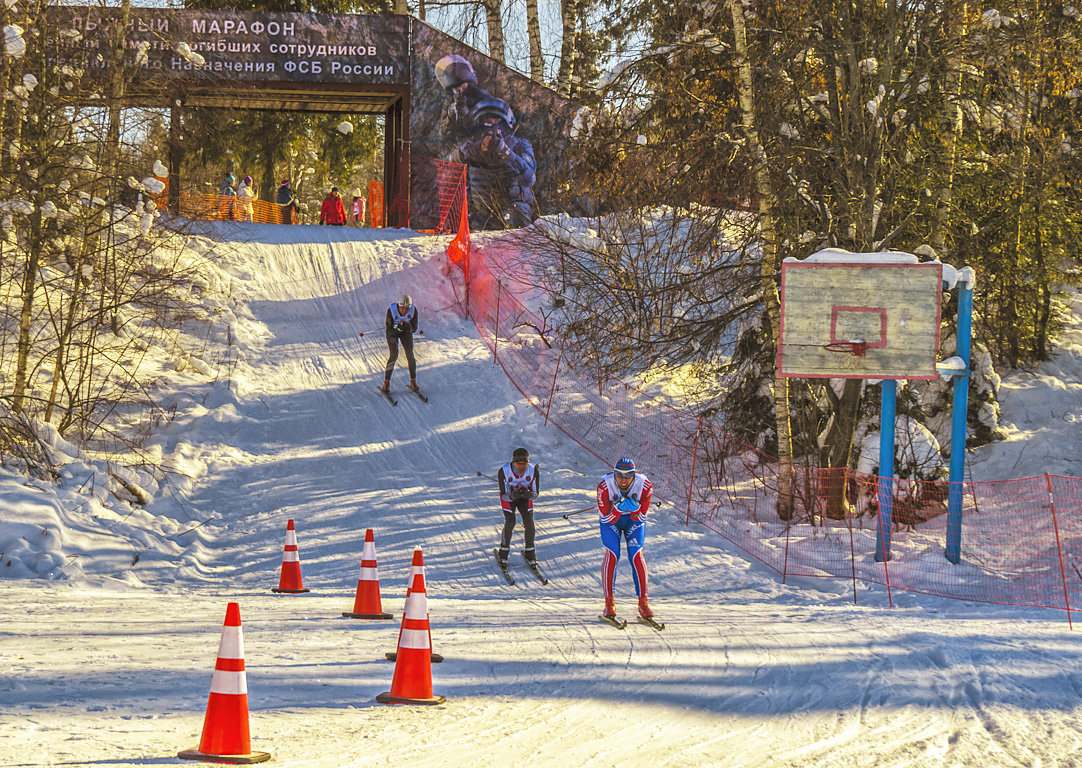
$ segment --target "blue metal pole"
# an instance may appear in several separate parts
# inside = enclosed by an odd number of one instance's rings
[[[958,322],[956,354],[965,364],[965,369],[954,373],[953,388],[951,448],[949,472],[948,515],[945,558],[953,564],[960,563],[963,488],[970,368],[973,289],[969,283],[962,283],[959,292]]]
[[[879,522],[876,541],[875,562],[890,561],[890,542],[892,526],[892,513],[896,406],[897,380],[883,380],[881,387],[881,414],[878,492]]]

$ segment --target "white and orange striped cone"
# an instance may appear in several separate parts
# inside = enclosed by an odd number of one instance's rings
[[[393,619],[393,614],[383,612],[382,608],[373,530],[368,528],[366,531],[360,571],[354,603],[353,612],[342,612],[343,617],[359,619]]]
[[[425,576],[425,571],[422,551],[420,547],[416,547],[413,554],[411,566],[407,583],[407,587],[406,598],[409,598],[414,577],[419,573]],[[444,657],[433,651],[431,654],[431,663],[440,663],[444,661]],[[393,652],[388,652],[384,655],[388,661],[397,661],[397,651]],[[429,642],[431,648],[431,633],[429,630]],[[399,641],[401,640],[401,630],[400,628]]]
[[[375,701],[387,704],[419,704],[432,705],[445,703],[445,696],[433,696],[431,672],[431,640],[424,572],[423,568],[414,575],[401,624],[396,663],[390,691],[378,695]],[[419,547],[414,553],[420,553]],[[423,555],[421,561],[423,567]]]
[[[300,593],[309,592],[309,589],[303,587],[301,571],[294,520],[289,518],[287,525],[279,585],[271,591],[278,593]]]
[[[178,752],[178,758],[198,761],[239,764],[259,763],[270,759],[270,753],[252,751],[249,730],[247,692],[242,630],[239,603],[229,603],[221,636],[199,748]]]

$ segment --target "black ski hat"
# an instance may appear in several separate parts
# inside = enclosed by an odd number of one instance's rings
[[[522,447],[514,449],[512,456],[512,462],[521,461],[529,463],[530,455],[528,450]]]

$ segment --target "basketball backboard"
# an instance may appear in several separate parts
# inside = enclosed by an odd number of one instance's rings
[[[874,261],[876,254],[847,254],[851,257],[867,256],[868,261],[787,261],[782,264],[780,341],[777,356],[777,368],[781,376],[817,378],[906,379],[935,379],[938,375],[936,369],[942,286],[942,265],[938,263],[905,263],[897,261]]]

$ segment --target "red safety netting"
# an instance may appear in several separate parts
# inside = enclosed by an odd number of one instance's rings
[[[782,464],[732,437],[711,420],[670,407],[619,381],[604,381],[566,349],[542,317],[522,303],[530,288],[516,282],[512,240],[487,249],[470,248],[467,229],[465,251],[455,251],[451,276],[459,299],[497,361],[520,392],[550,422],[606,464],[628,454],[651,476],[658,495],[676,518],[705,525],[782,576],[842,578],[856,582],[915,592],[970,601],[1068,610],[1082,605],[1082,478],[1046,476],[1014,480],[963,483],[961,562],[954,565],[945,558],[948,482],[893,480],[889,561],[875,560],[879,520],[879,477],[852,471],[790,466],[793,512],[789,521],[779,518],[778,503]]]
[[[467,165],[415,154],[411,158],[411,185],[410,218],[415,230],[438,234],[457,233],[466,207],[467,183]]]
[[[432,158],[431,162],[436,172],[436,194],[438,202],[438,222],[435,228],[437,233],[442,234],[457,231],[466,213],[467,167],[462,164]]]

